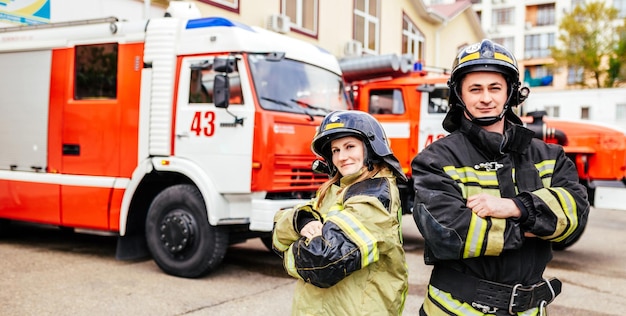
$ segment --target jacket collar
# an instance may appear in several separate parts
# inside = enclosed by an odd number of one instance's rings
[[[498,156],[507,153],[512,152],[524,154],[529,146],[534,135],[534,132],[510,121],[506,120],[504,134],[489,132],[477,125],[473,123],[463,116],[461,122],[460,132],[466,135],[470,142],[475,146],[493,156]]]
[[[342,177],[339,182],[339,186],[343,188],[354,183],[356,179],[360,176],[365,172],[367,172],[367,168],[362,168],[360,171],[354,174]],[[382,168],[380,168],[382,169],[371,178],[385,177],[389,178],[394,177],[394,173],[386,166]]]

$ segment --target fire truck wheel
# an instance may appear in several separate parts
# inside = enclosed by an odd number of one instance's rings
[[[263,244],[268,250],[272,251],[272,236],[270,235],[271,236],[266,236],[260,237],[261,240]]]
[[[197,278],[205,275],[217,267],[223,260],[228,244],[228,232],[225,228],[209,225],[206,208],[200,193],[194,185],[180,184],[168,188],[159,193],[153,201],[150,206],[146,220],[146,240],[153,258],[157,264],[165,273],[176,276],[190,278]]]
[[[8,234],[10,229],[11,222],[8,220],[4,219],[0,219],[0,237],[4,237],[9,235]]]

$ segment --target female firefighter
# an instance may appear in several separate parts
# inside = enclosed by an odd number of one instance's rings
[[[328,167],[331,178],[320,187],[315,198],[308,204],[280,211],[275,216],[275,227],[273,233],[273,248],[284,258],[284,266],[288,274],[298,279],[292,309],[293,315],[402,315],[408,287],[408,271],[402,246],[401,225],[402,210],[396,180],[407,181],[397,159],[393,154],[382,127],[370,114],[359,111],[335,111],[326,116],[320,126],[311,146],[314,153],[323,158]]]
[[[411,164],[416,198],[413,216],[426,244],[425,263],[434,265],[427,293],[419,315],[542,315],[547,305],[560,293],[561,283],[556,279],[544,280],[543,273],[552,256],[551,243],[574,238],[581,234],[586,224],[589,207],[585,188],[579,184],[575,165],[565,155],[561,146],[549,144],[533,138],[533,132],[525,128],[512,109],[524,100],[530,90],[520,87],[518,67],[514,56],[504,47],[486,39],[462,50],[454,61],[448,84],[451,90],[449,100],[451,108],[443,122],[443,127],[452,134],[433,143],[415,157]]]

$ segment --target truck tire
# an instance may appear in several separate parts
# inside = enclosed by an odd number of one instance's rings
[[[273,242],[271,234],[270,236],[266,236],[260,237],[260,239],[265,247],[270,251],[273,251],[273,245],[272,247]]]
[[[195,186],[187,184],[170,186],[158,194],[150,205],[146,221],[146,239],[148,247],[156,264],[166,273],[171,275],[188,278],[196,278],[206,275],[221,263],[225,255],[228,244],[228,232],[225,228],[209,225],[206,208],[202,197],[199,191]]]
[[[9,235],[9,231],[11,227],[11,223],[9,220],[5,219],[0,219],[0,237],[5,237]]]

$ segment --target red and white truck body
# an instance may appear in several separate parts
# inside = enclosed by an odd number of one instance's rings
[[[310,150],[310,142],[323,116],[330,110],[347,108],[348,104],[338,63],[334,56],[316,46],[268,31],[222,18],[183,19],[168,17],[141,21],[119,21],[113,18],[0,29],[0,67],[3,71],[0,109],[0,222],[24,221],[119,235],[118,258],[134,258],[150,254],[165,272],[184,277],[198,277],[218,266],[228,245],[253,237],[268,237],[273,225],[273,215],[279,208],[297,204],[310,197],[326,177],[312,172],[310,166],[315,157]]]

